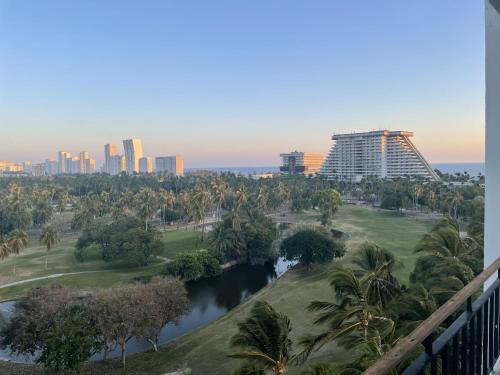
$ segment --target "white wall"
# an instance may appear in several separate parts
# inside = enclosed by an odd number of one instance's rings
[[[500,256],[500,12],[500,0],[486,0],[485,10],[486,24],[486,190],[485,235],[485,257],[484,262],[486,267],[492,263],[494,259]],[[495,4],[497,9],[492,5]]]

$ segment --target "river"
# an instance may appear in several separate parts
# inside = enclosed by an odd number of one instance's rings
[[[160,344],[166,343],[176,338],[203,326],[211,322],[225,314],[230,310],[238,305],[285,273],[291,263],[280,258],[275,264],[257,265],[238,265],[228,270],[217,277],[209,279],[204,279],[186,283],[186,287],[191,304],[191,312],[182,317],[178,325],[170,324],[164,327],[160,335]],[[151,345],[147,341],[132,339],[127,345],[127,355],[151,349]],[[30,363],[34,361],[32,356],[13,356],[7,351],[0,350],[0,360],[8,360],[17,362]],[[7,320],[14,310],[14,301],[0,302],[0,312]],[[116,348],[108,357],[117,357],[121,354]],[[96,355],[92,360],[97,360],[101,357]]]

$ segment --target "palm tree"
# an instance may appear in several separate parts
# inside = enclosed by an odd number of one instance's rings
[[[50,227],[45,227],[42,231],[40,238],[40,243],[46,247],[45,268],[45,270],[47,270],[48,258],[48,254],[51,249],[55,244],[59,242],[60,238],[59,233],[53,228],[49,226]]]
[[[247,203],[248,199],[248,193],[246,187],[242,183],[235,192],[236,202],[236,209],[238,210]]]
[[[354,271],[357,276],[364,278],[369,285],[369,288],[367,293],[368,303],[372,305],[378,305],[385,308],[390,300],[399,294],[401,289],[400,285],[397,279],[393,274],[397,267],[395,257],[389,252],[379,247],[375,244],[367,242],[361,246],[354,256],[353,263],[356,267]]]
[[[175,195],[172,191],[168,191],[164,189],[161,189],[158,194],[158,200],[163,212],[162,213],[162,221],[165,225],[166,220],[165,219],[166,213],[166,208],[173,209],[174,206],[176,201],[176,199]]]
[[[451,216],[456,220],[458,216],[458,210],[459,206],[463,203],[464,199],[460,192],[456,190],[454,190],[448,198],[449,210],[449,215]]]
[[[476,274],[482,270],[482,265],[483,249],[473,238],[461,236],[459,226],[456,220],[449,217],[445,217],[432,228],[431,231],[424,235],[417,246],[414,252],[423,252],[445,258],[457,260],[470,268]]]
[[[222,204],[224,203],[226,195],[227,189],[227,185],[224,181],[219,178],[215,178],[211,185],[213,193],[214,199],[214,203],[216,204],[217,214],[217,219],[221,220],[221,216]]]
[[[158,200],[156,194],[152,189],[142,187],[136,197],[135,203],[136,209],[138,215],[145,223],[145,227],[146,233],[148,230],[148,223],[150,219],[154,216],[157,211],[158,205]]]
[[[261,186],[258,191],[256,199],[256,206],[261,210],[265,210],[267,206],[268,202],[269,196],[266,186]]]
[[[11,251],[8,245],[8,243],[0,239],[0,259],[2,260],[6,258],[10,255]]]
[[[232,337],[230,343],[231,347],[241,349],[228,357],[250,361],[261,366],[265,369],[270,369],[276,375],[282,375],[286,373],[288,367],[295,357],[292,353],[292,342],[290,338],[290,333],[292,329],[290,321],[287,316],[274,310],[270,304],[264,301],[257,301],[253,307],[248,318],[244,321],[238,324],[238,333]]]
[[[369,277],[357,277],[354,270],[340,265],[335,265],[333,269],[330,284],[335,288],[337,302],[330,302],[312,301],[307,310],[319,313],[313,324],[320,324],[329,323],[328,330],[318,335],[307,336],[300,342],[306,347],[302,355],[306,359],[313,350],[318,350],[328,342],[337,341],[344,346],[367,344],[372,345],[382,354],[383,347],[385,338],[390,336],[394,327],[394,322],[385,316],[380,305],[370,305],[370,297],[372,284]]]
[[[28,241],[26,232],[18,229],[13,231],[8,235],[7,242],[12,253],[14,253],[17,257],[22,250],[27,246]],[[16,265],[14,261],[14,275],[16,275]]]
[[[209,210],[212,204],[212,197],[210,193],[204,184],[200,184],[195,190],[192,197],[193,209],[193,215],[196,223],[202,222],[202,242],[204,239],[205,227],[206,211]]]

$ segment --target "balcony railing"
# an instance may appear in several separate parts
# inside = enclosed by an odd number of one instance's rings
[[[374,365],[365,371],[362,375],[379,375],[388,374],[404,361],[411,357],[422,344],[425,348],[424,352],[403,370],[400,371],[404,375],[427,374],[441,374],[487,375],[491,373],[500,353],[500,257],[491,265],[422,323],[409,335],[401,339],[390,352],[385,355]],[[462,309],[466,309],[440,336],[435,339],[434,332],[445,320]],[[488,288],[473,302],[473,297],[496,272],[497,276]]]

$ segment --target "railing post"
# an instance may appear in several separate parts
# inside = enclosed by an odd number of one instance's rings
[[[432,335],[431,333],[424,341],[424,345],[426,354],[432,357],[433,355],[433,342]]]

